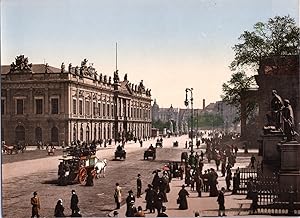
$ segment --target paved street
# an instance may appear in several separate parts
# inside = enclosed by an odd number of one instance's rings
[[[143,161],[143,151],[149,146],[152,141],[145,141],[142,149],[139,144],[131,143],[126,145],[126,150],[128,154],[126,161],[112,161],[114,150],[113,146],[98,151],[96,156],[108,159],[108,165],[106,174],[106,178],[101,178],[95,181],[93,187],[88,187],[80,185],[56,186],[57,172],[57,168],[59,156],[9,163],[3,165],[3,209],[5,217],[27,217],[31,213],[30,198],[33,191],[38,191],[41,201],[41,214],[48,217],[52,216],[57,199],[62,198],[64,202],[65,210],[65,214],[69,216],[70,193],[72,189],[76,189],[80,201],[79,206],[84,216],[107,216],[115,207],[113,196],[114,186],[118,181],[123,189],[123,204],[129,189],[136,191],[136,174],[141,173],[144,186],[143,189],[152,181],[152,171],[161,167],[170,160],[180,160],[180,155],[183,150],[187,136],[183,136],[179,138],[174,138],[164,139],[164,148],[157,148],[157,160]],[[216,198],[204,197],[208,194],[206,192],[203,198],[197,198],[195,193],[192,191],[189,200],[190,211],[179,211],[176,204],[177,194],[183,181],[173,180],[170,194],[169,195],[169,201],[166,205],[170,216],[192,216],[195,211],[200,211],[204,216],[216,215]],[[228,214],[235,215],[243,213],[240,207],[249,207],[248,202],[240,201],[245,198],[242,196],[229,196],[230,200],[226,201],[226,207],[233,211]],[[237,166],[243,167],[249,163],[249,157],[239,157]],[[172,146],[174,140],[179,140],[179,148],[173,148]],[[223,186],[224,177],[219,180],[219,187]],[[124,216],[124,206],[120,211],[120,215]],[[145,202],[137,202],[138,205],[144,206]],[[213,167],[213,165],[205,164],[205,168]],[[20,205],[11,211],[12,205]],[[139,201],[143,200],[140,197]]]

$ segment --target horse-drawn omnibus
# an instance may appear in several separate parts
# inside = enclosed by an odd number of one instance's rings
[[[85,184],[87,181],[88,174],[91,174],[93,178],[97,178],[97,173],[105,172],[105,168],[107,164],[106,160],[101,161],[97,158],[93,149],[89,152],[85,149],[83,150],[78,147],[69,147],[64,150],[64,155],[60,162],[58,166],[58,185],[66,185],[76,183]]]

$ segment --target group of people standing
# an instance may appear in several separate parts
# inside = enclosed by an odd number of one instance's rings
[[[78,206],[79,200],[75,190],[72,190],[72,192],[70,208],[72,212],[71,217],[82,217],[81,213],[80,215],[80,210]],[[32,214],[31,218],[38,217],[40,217],[40,209],[41,205],[40,203],[40,199],[38,196],[37,192],[35,192],[34,191],[33,196],[31,199],[32,210]],[[63,201],[62,199],[58,199],[57,203],[54,210],[54,217],[66,217],[65,213],[64,212],[65,209],[63,205]]]

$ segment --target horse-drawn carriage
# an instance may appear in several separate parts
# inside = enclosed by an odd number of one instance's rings
[[[126,152],[123,148],[122,150],[118,149],[115,151],[115,159],[119,158],[120,159],[124,159],[125,161],[126,157]]]
[[[70,184],[77,183],[83,184],[88,183],[88,177],[90,176],[93,178],[98,178],[98,174],[103,173],[105,176],[105,168],[107,165],[107,160],[100,161],[96,156],[93,149],[89,151],[81,147],[75,146],[69,146],[63,151],[64,153],[63,157],[60,161],[58,168],[58,185],[66,185]]]
[[[155,148],[151,149],[150,148],[145,151],[144,152],[144,160],[148,159],[146,160],[148,160],[150,156],[154,161],[156,158],[156,149]]]
[[[70,157],[66,157],[62,159],[60,159],[60,163],[58,167],[58,184],[61,185],[66,185],[70,184],[75,183],[85,184],[88,174],[91,173],[95,178],[96,176],[96,172],[94,168],[97,161],[97,157],[93,155],[94,156]]]
[[[159,139],[157,139],[156,145],[156,149],[158,147],[162,148],[163,146],[163,139],[161,138]]]

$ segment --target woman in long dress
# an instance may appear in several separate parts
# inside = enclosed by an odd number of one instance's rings
[[[188,195],[189,197],[189,193],[188,193],[186,189],[185,191],[185,186],[183,185],[182,184],[182,189],[180,190],[178,194],[179,196],[179,209],[184,210],[188,209],[187,198]]]

